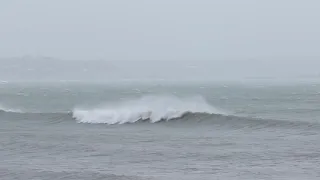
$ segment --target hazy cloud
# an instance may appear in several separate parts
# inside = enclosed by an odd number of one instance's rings
[[[303,1],[299,0],[271,0],[267,1],[247,0],[240,1],[236,0],[227,0],[223,1],[213,0],[163,0],[159,1],[141,0],[119,0],[115,1],[95,0],[57,0],[53,1],[33,0],[12,0],[0,2],[0,57],[7,57],[28,55],[56,57],[66,59],[96,59],[119,60],[200,60],[263,58],[277,59],[295,57],[319,57],[320,37],[320,10],[320,1],[314,0]]]

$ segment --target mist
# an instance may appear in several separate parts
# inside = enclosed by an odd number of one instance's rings
[[[117,61],[95,60],[86,61],[82,60],[72,61],[41,57],[39,58],[23,57],[25,58],[19,58],[1,59],[2,65],[0,68],[0,80],[4,82],[9,82],[13,81],[18,82],[24,81],[29,82],[68,82],[72,81],[81,82],[171,82],[255,82],[274,82],[278,81],[283,82],[320,81],[320,76],[319,69],[320,61],[316,60],[295,61],[291,60],[274,61],[262,60],[257,61],[253,60],[239,61],[235,60],[223,61],[153,61],[140,60],[128,61]]]
[[[318,9],[320,2],[313,0],[306,1],[290,0],[277,1],[273,0],[269,1],[246,0],[242,1],[230,0],[222,1],[202,0],[198,1],[182,0],[147,1],[143,0],[132,1],[126,0],[114,1],[92,0],[94,1],[77,0],[61,1],[63,0],[49,1],[33,0],[27,1],[14,0],[0,2],[0,62],[0,81],[49,81],[72,80],[92,81],[145,80],[225,80],[262,79],[281,79],[318,78],[320,35],[320,13]]]

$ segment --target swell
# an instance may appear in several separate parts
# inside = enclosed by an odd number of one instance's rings
[[[264,128],[268,127],[273,128],[277,127],[294,128],[320,128],[319,123],[313,122],[278,120],[236,116],[214,107],[210,104],[202,96],[188,97],[184,98],[172,96],[160,96],[144,96],[139,98],[113,102],[109,102],[100,107],[82,108],[77,107],[70,111],[66,112],[45,112],[41,113],[33,112],[25,112],[8,108],[4,108],[0,106],[0,120],[7,120],[12,121],[27,120],[34,121],[55,123],[76,122],[84,124],[105,124],[109,125],[120,124],[159,123],[177,124],[183,126],[205,125],[214,126],[223,126],[233,128]],[[30,121],[26,121],[23,123],[27,123]]]
[[[223,127],[234,129],[261,129],[270,128],[301,129],[313,129],[320,130],[320,124],[315,122],[293,121],[270,119],[257,118],[240,116],[230,115],[215,114],[205,113],[194,113],[186,112],[180,117],[173,118],[169,120],[165,119],[162,119],[156,122],[153,122],[149,119],[140,119],[137,121],[124,123],[127,125],[133,124],[137,125],[146,123],[155,126],[159,124],[165,123],[169,125],[179,125],[192,128],[192,127],[204,125],[205,126],[210,126],[214,128]],[[6,119],[12,121],[25,121],[32,120],[47,123],[70,123],[78,122],[78,124],[91,124],[87,122],[83,123],[77,121],[72,112],[58,112],[48,113],[12,112],[5,112],[0,110],[0,119]],[[105,123],[99,123],[106,125],[112,125]],[[120,125],[118,124],[112,124],[115,125]]]

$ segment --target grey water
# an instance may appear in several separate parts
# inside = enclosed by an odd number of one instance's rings
[[[1,83],[0,90],[0,180],[49,179],[84,179],[141,180],[139,179],[164,180],[171,179],[175,180],[242,179],[286,179],[290,180],[313,179],[320,179],[320,84],[274,85],[215,84],[211,83],[187,84],[182,85],[172,84],[105,84],[57,83],[53,84]]]

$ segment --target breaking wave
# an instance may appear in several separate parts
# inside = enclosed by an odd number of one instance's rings
[[[118,124],[134,123],[141,124],[138,122],[152,122],[150,123],[162,122],[183,124],[190,127],[194,125],[194,123],[218,127],[226,127],[236,129],[252,129],[275,128],[294,128],[313,129],[320,130],[320,125],[318,122],[292,121],[277,119],[267,119],[256,117],[243,116],[236,113],[230,113],[216,108],[209,104],[206,100],[201,97],[181,98],[170,96],[143,96],[145,97],[118,102],[110,102],[102,106],[93,108],[76,108],[72,111],[54,112],[38,112],[22,111],[19,109],[7,108],[10,106],[0,106],[0,120],[5,120],[21,122],[22,121],[36,121],[44,123],[47,125],[54,124],[75,122],[93,124],[109,124],[107,125]]]
[[[168,120],[180,118],[187,114],[199,113],[210,114],[227,114],[224,112],[214,107],[207,102],[203,97],[199,96],[192,97],[186,98],[180,98],[173,96],[146,96],[136,99],[132,99],[120,102],[108,103],[102,106],[94,108],[76,108],[72,111],[72,115],[74,119],[81,123],[93,123],[116,124],[133,123],[139,121],[145,121],[147,120],[153,123],[161,121],[168,121]]]
[[[0,112],[6,112],[17,113],[21,113],[23,112],[19,109],[16,109],[10,108],[6,106],[3,106],[1,103],[0,105]]]

